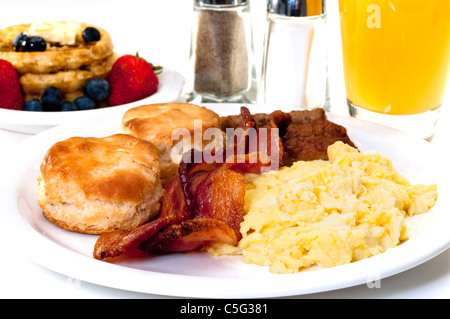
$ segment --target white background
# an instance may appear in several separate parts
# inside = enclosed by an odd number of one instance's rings
[[[148,60],[178,71],[187,77],[192,15],[192,0],[129,0],[125,1],[113,0],[40,1],[24,0],[7,1],[0,0],[0,28],[10,25],[38,21],[83,21],[95,24],[109,31],[115,44],[116,51],[134,54],[137,51]],[[0,260],[0,297],[5,298],[161,298],[162,296],[148,295],[113,289],[75,280],[43,268],[27,260],[22,252],[15,247],[13,238],[3,238],[0,230],[1,255]],[[420,266],[395,276],[381,280],[380,288],[370,288],[366,285],[305,296],[299,298],[450,298],[450,249]],[[342,70],[337,0],[328,0],[329,61],[331,113],[347,115]],[[251,0],[255,37],[255,53],[258,72],[262,46],[265,12],[265,0]],[[448,139],[450,132],[450,111],[448,105],[444,105],[437,132],[433,141],[438,147],[448,148]],[[0,147],[3,151],[2,155],[29,136],[0,130]],[[0,208],[0,226],[7,227],[1,219],[2,210]]]

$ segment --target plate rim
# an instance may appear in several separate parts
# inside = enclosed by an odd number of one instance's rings
[[[184,297],[233,298],[253,298],[301,295],[327,291],[354,286],[367,282],[367,273],[363,276],[357,269],[363,266],[368,268],[382,265],[383,272],[379,274],[380,279],[394,275],[417,266],[431,259],[446,250],[450,244],[450,237],[443,235],[439,237],[428,238],[423,242],[417,242],[417,238],[423,238],[423,234],[413,237],[403,244],[390,251],[370,258],[353,263],[317,271],[323,277],[350,272],[359,275],[350,281],[346,276],[342,276],[332,284],[292,288],[292,279],[296,282],[300,279],[304,280],[305,272],[287,275],[283,274],[273,275],[269,274],[271,287],[261,283],[261,278],[227,278],[172,274],[137,269],[96,260],[70,250],[39,234],[22,216],[17,205],[20,198],[18,182],[19,178],[13,179],[17,184],[7,190],[3,197],[14,199],[7,202],[10,221],[27,235],[20,239],[20,245],[25,245],[28,258],[38,264],[44,267],[73,278],[113,288],[151,294]],[[21,143],[9,160],[16,158],[26,151],[27,147],[40,140],[46,139],[50,145],[56,137],[65,132],[70,132],[78,128],[85,128],[97,120],[93,117],[83,123],[76,123],[58,126],[40,133]],[[349,117],[332,114],[327,114],[330,120],[339,122],[352,123],[356,122],[365,127],[370,126],[387,130],[391,133],[400,135],[432,148],[434,147],[428,142],[384,126],[359,120]],[[395,266],[387,266],[387,262],[392,259],[397,260],[411,249],[411,244],[420,247],[426,244],[432,244],[434,248],[414,258],[407,263],[401,262]],[[167,282],[173,279],[194,284],[198,287],[204,287],[222,285],[220,291],[213,291],[206,289],[195,289],[195,293],[188,289],[170,288]],[[112,281],[108,271],[126,275],[126,280],[116,279]],[[114,112],[110,113],[107,121],[119,118],[122,112],[118,109]],[[23,176],[24,172],[17,167],[4,173],[14,175],[20,172]],[[45,247],[45,253],[38,254],[36,249],[30,249],[30,243],[36,247]],[[437,205],[448,205],[448,201],[441,196]],[[67,267],[68,262],[77,263],[77,267]],[[142,279],[151,284],[143,288]],[[239,283],[239,292],[236,294],[236,279]],[[314,272],[309,272],[310,278],[318,275],[310,275]],[[22,159],[19,164],[29,161]],[[444,189],[448,189],[448,185],[444,184]],[[60,257],[55,259],[53,253]],[[249,285],[242,285],[243,281]]]

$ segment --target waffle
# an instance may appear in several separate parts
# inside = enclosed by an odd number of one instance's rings
[[[0,58],[8,61],[12,64],[19,74],[30,73],[47,73],[56,72],[65,69],[77,69],[85,65],[89,65],[95,62],[101,61],[113,53],[113,44],[109,34],[104,30],[95,26],[100,32],[102,38],[95,43],[89,44],[84,43],[81,34],[84,29],[90,25],[84,23],[80,23],[80,28],[76,43],[72,45],[63,45],[47,42],[47,50],[43,52],[14,52],[12,45],[12,41],[19,33],[28,31],[32,24],[21,24],[5,28],[0,33],[0,43],[2,47],[0,54]]]
[[[64,94],[74,92],[81,90],[83,85],[87,80],[98,77],[105,78],[111,69],[118,56],[114,53],[108,57],[101,61],[85,66],[81,69],[70,70],[64,70],[52,73],[39,74],[31,73],[27,73],[20,76],[20,84],[21,82],[23,92],[28,95],[41,95],[45,88],[49,86],[53,86],[59,89]]]
[[[0,31],[0,58],[9,61],[14,67],[18,73],[25,101],[34,98],[39,98],[46,87],[53,86],[59,89],[68,100],[73,100],[82,94],[82,86],[87,80],[97,77],[105,78],[117,58],[117,54],[113,51],[114,47],[110,36],[104,29],[94,26],[100,33],[101,37],[99,41],[91,43],[85,43],[82,38],[82,33],[85,28],[92,25],[84,23],[64,22],[48,23],[50,32],[56,28],[63,28],[68,27],[72,28],[71,41],[63,43],[51,41],[51,35],[40,35],[46,40],[47,48],[44,52],[15,52],[12,45],[13,39],[21,32],[31,34],[32,24],[23,24],[7,27]],[[67,30],[60,29],[62,33]]]

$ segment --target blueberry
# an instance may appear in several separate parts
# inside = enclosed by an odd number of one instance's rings
[[[31,36],[26,39],[25,50],[27,52],[41,52],[45,51],[47,46],[46,42],[42,37],[36,36]]]
[[[99,41],[101,37],[99,30],[93,27],[86,27],[82,33],[82,36],[85,43],[96,42],[94,41]]]
[[[77,105],[73,102],[69,101],[63,101],[61,104],[61,111],[73,111],[78,110],[78,109]]]
[[[61,110],[62,100],[62,94],[60,90],[52,86],[45,88],[41,99],[43,103],[43,107],[44,111],[59,111]]]
[[[90,98],[86,96],[84,96],[77,98],[74,102],[79,110],[86,110],[95,109],[96,105],[95,101],[94,101]]]
[[[15,51],[24,52],[41,52],[45,51],[47,46],[46,42],[42,37],[36,36],[26,36],[25,34],[21,33],[13,40],[13,44]]]
[[[16,52],[18,52],[22,51],[23,47],[22,44],[24,40],[25,42],[28,37],[25,33],[20,33],[13,39],[12,43],[13,47]]]
[[[43,110],[43,106],[42,102],[38,99],[32,99],[25,102],[23,110],[28,111],[33,111],[42,112]]]
[[[95,101],[100,101],[105,99],[109,96],[110,92],[110,87],[109,83],[105,79],[99,78],[95,78],[89,80],[84,83],[83,87],[83,91],[85,95]]]

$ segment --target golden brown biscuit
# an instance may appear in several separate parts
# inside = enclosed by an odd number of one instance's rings
[[[122,119],[122,132],[147,140],[151,142],[156,146],[160,160],[161,174],[161,178],[163,186],[167,184],[177,173],[178,168],[182,152],[194,147],[196,149],[202,150],[206,147],[211,148],[222,147],[224,143],[224,136],[215,135],[211,139],[203,138],[206,130],[210,128],[217,128],[220,132],[220,118],[216,113],[204,107],[186,103],[165,103],[161,104],[154,104],[141,106],[130,109],[124,115]],[[189,140],[183,140],[187,133],[190,137]],[[183,148],[180,142],[186,142]],[[193,133],[197,134],[196,138]]]
[[[47,151],[40,168],[41,174],[38,178],[38,200],[44,216],[50,221],[58,226],[71,231],[90,234],[99,234],[115,230],[129,231],[146,222],[158,213],[163,192],[160,180],[159,162],[155,147],[147,141],[123,134],[118,134],[103,138],[85,137],[73,137],[55,144]]]

